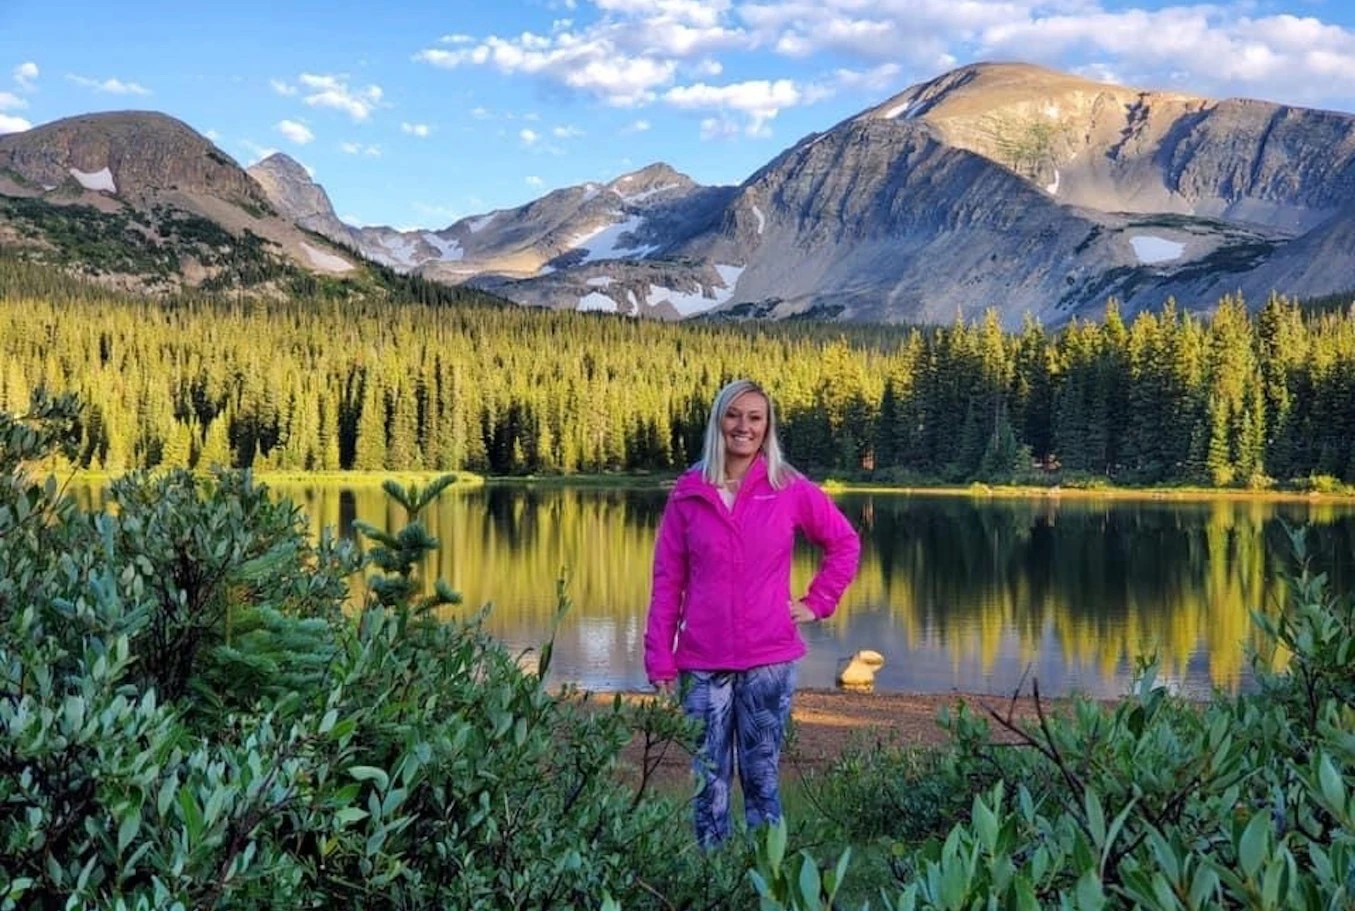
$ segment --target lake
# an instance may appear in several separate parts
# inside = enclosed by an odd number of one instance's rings
[[[1198,501],[1089,499],[1065,497],[997,498],[886,493],[839,495],[836,501],[863,535],[862,567],[834,618],[804,629],[810,651],[801,668],[802,687],[832,687],[837,667],[856,649],[873,648],[887,658],[876,679],[877,691],[1006,693],[1036,677],[1043,693],[1115,696],[1125,692],[1138,656],[1157,653],[1165,680],[1191,696],[1246,687],[1251,679],[1246,646],[1255,641],[1248,611],[1276,603],[1284,588],[1279,573],[1293,565],[1284,525],[1308,525],[1311,550],[1341,592],[1355,583],[1355,505],[1228,499]],[[550,678],[596,689],[643,688],[642,642],[653,541],[666,494],[663,490],[495,484],[447,492],[427,519],[442,545],[430,569],[464,595],[463,614],[492,602],[487,627],[515,651],[540,646],[555,614],[557,578],[565,572],[573,605],[559,632]],[[313,524],[335,526],[350,536],[355,518],[390,529],[403,522],[403,511],[374,486],[275,484],[273,488],[305,508]],[[796,556],[794,591],[802,591],[814,567],[815,552],[805,544]]]

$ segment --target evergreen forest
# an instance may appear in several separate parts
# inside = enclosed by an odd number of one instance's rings
[[[696,460],[708,403],[723,381],[746,374],[762,382],[776,398],[786,447],[793,462],[812,472],[895,483],[964,481],[1322,487],[1355,482],[1355,320],[1336,307],[1318,313],[1276,296],[1256,310],[1233,298],[1200,315],[1168,302],[1161,311],[1123,318],[1112,300],[1102,318],[1049,331],[1029,319],[1019,331],[1004,331],[994,311],[975,321],[928,327],[851,326],[802,323],[660,323],[599,314],[522,309],[464,291],[452,302],[420,293],[359,298],[328,293],[274,300],[206,294],[153,299],[101,289],[26,263],[0,260],[0,409],[22,410],[34,389],[76,393],[85,405],[74,463],[94,470],[213,466],[294,471],[462,470],[493,475],[671,472]]]

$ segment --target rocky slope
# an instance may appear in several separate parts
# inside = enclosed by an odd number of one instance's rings
[[[209,140],[178,120],[154,112],[115,112],[73,117],[0,137],[0,242],[27,255],[47,258],[121,285],[166,290],[200,284],[234,285],[247,278],[261,284],[291,269],[330,275],[347,275],[360,268],[356,258],[304,230],[292,219],[279,215],[262,186]]]
[[[665,163],[656,163],[606,183],[590,183],[556,190],[521,207],[471,216],[439,230],[399,231],[388,227],[350,226],[339,221],[325,191],[293,160],[279,152],[249,168],[279,212],[303,225],[378,262],[444,282],[472,281],[479,286],[509,291],[520,302],[549,306],[591,294],[609,310],[596,282],[597,263],[608,262],[660,281],[675,269],[670,265],[645,266],[649,257],[662,256],[675,238],[686,238],[708,227],[711,214],[720,211],[734,189],[701,187]],[[666,297],[651,302],[645,284],[633,279],[612,289],[632,312],[676,318],[694,311]],[[708,277],[707,285],[724,286],[718,270],[696,269]],[[706,309],[716,301],[703,298],[704,304],[694,309]],[[627,288],[643,293],[626,297]]]
[[[1128,312],[1159,306],[1172,294],[1187,306],[1211,306],[1220,294],[1240,290],[1259,303],[1273,289],[1308,297],[1355,288],[1355,258],[1340,247],[1334,222],[1355,203],[1355,117],[1249,101],[1216,101],[1095,83],[1023,64],[967,67],[911,89],[792,148],[745,183],[716,235],[689,240],[688,251],[716,250],[747,263],[730,310],[783,316],[813,310],[849,319],[938,320],[996,307],[1011,326],[1029,312],[1055,324],[1075,314],[1097,315],[1110,295],[1121,298]],[[1329,254],[1319,269],[1309,255],[1318,245]]]
[[[1113,295],[1127,312],[1158,307],[1171,295],[1186,307],[1208,308],[1223,294],[1240,291],[1257,303],[1273,290],[1313,297],[1355,288],[1355,248],[1348,244],[1355,207],[1355,116],[1246,100],[1223,100],[1104,84],[1021,63],[967,66],[913,87],[787,150],[736,188],[698,188],[661,167],[611,183],[558,190],[525,207],[465,220],[439,233],[458,244],[455,258],[425,256],[402,264],[430,276],[477,283],[524,303],[662,316],[723,318],[812,316],[852,320],[947,321],[995,307],[1009,326],[1031,314],[1052,325],[1076,315],[1098,316]],[[647,206],[642,193],[671,183],[671,194]]]

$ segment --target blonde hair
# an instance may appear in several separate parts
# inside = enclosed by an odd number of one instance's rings
[[[781,489],[799,474],[785,460],[779,441],[774,406],[771,398],[760,385],[748,379],[739,379],[727,384],[717,393],[708,418],[700,467],[703,478],[709,483],[717,485],[724,481],[726,462],[726,450],[722,424],[723,416],[735,400],[746,393],[755,393],[761,396],[767,404],[767,425],[760,451],[765,458],[767,475],[773,488]]]

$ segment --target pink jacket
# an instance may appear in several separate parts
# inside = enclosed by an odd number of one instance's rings
[[[731,510],[724,505],[717,490],[703,479],[699,469],[689,470],[678,479],[661,519],[654,559],[652,592],[644,643],[646,672],[652,683],[674,679],[681,670],[738,670],[799,659],[807,650],[789,613],[791,564],[795,532],[797,528],[824,551],[821,564],[802,599],[820,619],[831,615],[857,570],[860,546],[858,535],[838,508],[815,484],[800,475],[778,491],[768,481],[764,459],[759,456],[748,470]]]

